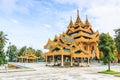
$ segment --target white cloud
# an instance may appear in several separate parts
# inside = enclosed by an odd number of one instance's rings
[[[45,24],[43,24],[43,26],[49,29],[50,27],[51,29],[51,25]]]
[[[19,22],[19,21],[15,19],[11,19],[11,23],[12,22],[16,24],[20,23]]]
[[[16,46],[21,47],[25,45],[30,46],[37,49],[43,49],[43,47],[46,43],[48,39],[48,38],[53,39],[55,34],[59,35],[61,33],[65,31],[66,31],[68,24],[69,24],[70,16],[72,16],[73,20],[74,23],[76,19],[77,11],[75,10],[79,9],[80,11],[80,15],[83,22],[84,22],[85,18],[86,13],[87,14],[90,22],[93,27],[94,30],[98,30],[101,32],[108,32],[113,36],[114,34],[113,29],[120,28],[120,0],[90,0],[52,0],[56,3],[60,3],[57,5],[66,4],[73,4],[77,6],[77,9],[75,9],[75,8],[68,11],[66,10],[62,11],[56,8],[52,4],[48,2],[44,2],[45,5],[40,6],[39,3],[34,2],[34,0],[26,0],[25,4],[24,1],[25,0],[19,0],[20,1],[22,1],[19,5],[15,3],[18,2],[18,0],[5,0],[0,0],[0,9],[6,13],[13,13],[16,11],[25,14],[24,16],[21,16],[17,15],[18,17],[11,16],[7,18],[1,17],[0,20],[0,29],[4,31],[4,32],[8,34],[8,37],[12,43],[18,45]],[[31,14],[31,17],[28,18],[32,20],[25,19],[27,18],[20,18],[20,20],[16,18],[27,16],[26,15],[27,13],[28,15],[31,11],[35,11],[30,9],[32,8],[31,7],[37,11],[39,13]],[[31,19],[34,17],[37,19],[33,20]],[[28,20],[28,23],[23,23],[25,22]],[[46,20],[42,22],[45,18]],[[37,15],[37,17],[35,16],[33,15]]]
[[[7,38],[10,40],[8,42],[12,42],[10,43],[15,44],[18,48],[22,48],[20,47],[27,45],[25,46],[36,48],[34,49],[39,49],[44,50],[43,48],[45,47],[43,47],[47,42],[48,38],[49,38],[53,39],[55,34],[57,34],[53,31],[51,31],[51,26],[48,24],[42,24],[37,26],[31,27],[32,26],[28,27],[30,26],[25,26],[19,22],[16,24],[17,20],[13,19],[7,19],[9,20],[3,19],[1,17],[0,22],[0,27],[2,31],[4,31],[5,34],[8,34]],[[7,48],[8,44],[7,42],[6,48]]]
[[[34,1],[35,0],[25,0],[27,1],[21,0],[0,0],[0,9],[6,14],[14,14],[12,13],[17,12],[25,14],[29,14],[30,12],[29,11],[29,7],[34,7],[34,3],[33,5]]]
[[[98,28],[100,29],[97,29],[101,32],[109,32],[113,37],[114,33],[113,29],[115,29],[119,27],[120,27],[120,8],[119,7],[120,5],[110,5],[111,2],[109,2],[105,5],[106,4],[102,5],[96,5],[92,4],[91,8],[88,9],[87,12],[89,15],[89,16],[93,16],[97,18],[95,20],[94,18],[95,24],[94,26],[100,26]]]
[[[72,4],[74,4],[78,6],[78,9],[80,9],[80,13],[85,15],[86,14],[91,18],[88,20],[93,20],[91,21],[90,21],[93,27],[93,28],[97,29],[101,32],[109,32],[113,37],[114,33],[113,29],[115,29],[119,27],[120,27],[120,0],[106,0],[108,1],[104,0],[90,0],[92,1],[86,0],[71,0],[73,1],[69,0],[55,0],[55,2],[62,4],[69,4],[67,3]],[[94,19],[91,19],[92,16]]]
[[[7,13],[12,13],[14,10],[16,5],[16,1],[18,0],[0,0],[0,6],[1,4],[0,9]]]

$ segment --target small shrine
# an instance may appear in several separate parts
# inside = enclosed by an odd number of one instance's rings
[[[28,63],[33,62],[37,62],[38,61],[38,57],[35,55],[35,51],[31,48],[27,48],[23,53],[23,55],[18,56],[19,63],[20,62],[27,62]]]

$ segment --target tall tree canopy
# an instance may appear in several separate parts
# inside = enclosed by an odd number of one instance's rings
[[[7,52],[6,52],[9,57],[9,61],[11,62],[16,60],[14,59],[17,59],[17,47],[14,45],[10,45],[8,48]]]
[[[0,33],[0,48],[3,48],[5,45],[8,39],[5,37],[8,35],[4,34],[1,30]]]
[[[113,61],[114,61],[115,57],[114,51],[115,49],[115,45],[114,41],[110,35],[108,34],[110,33],[104,34],[106,33],[102,33],[100,36],[99,43],[99,49],[103,54],[102,59],[104,63],[108,63],[108,70],[110,70],[110,62]]]
[[[4,49],[3,49],[6,43],[7,43],[7,39],[6,36],[8,36],[1,31],[0,32],[0,65],[4,64],[5,62],[5,56]]]
[[[23,53],[26,49],[28,47],[24,46],[19,50],[18,55],[18,56],[23,55],[25,55]]]
[[[37,50],[36,49],[35,54],[37,57],[41,57],[41,56],[42,51],[41,50]]]
[[[115,39],[116,47],[119,54],[120,52],[120,28],[118,29],[116,29],[115,32],[116,36],[115,34]]]

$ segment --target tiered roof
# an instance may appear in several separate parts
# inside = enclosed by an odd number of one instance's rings
[[[99,57],[99,53],[98,55],[99,51],[98,48],[97,48],[99,36],[99,32],[98,31],[94,32],[92,29],[92,27],[89,21],[88,22],[88,18],[86,15],[86,19],[85,23],[82,22],[79,16],[79,10],[77,10],[77,18],[75,22],[76,23],[73,23],[72,18],[71,16],[70,21],[70,22],[67,28],[67,31],[62,33],[62,34],[59,35],[61,36],[56,36],[55,34],[54,40],[50,40],[50,38],[47,43],[44,47],[45,49],[49,49],[49,52],[45,55],[58,55],[56,54],[60,55],[58,54],[70,55],[74,57],[92,57],[93,55],[94,54],[90,54],[93,49],[92,49],[93,47],[96,52],[98,59]]]

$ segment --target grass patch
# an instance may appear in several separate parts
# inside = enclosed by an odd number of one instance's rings
[[[104,70],[106,71],[102,71],[98,73],[110,74],[115,76],[120,77],[120,72],[118,72],[111,70]]]
[[[115,76],[120,77],[120,73],[116,74],[115,75]]]
[[[99,73],[110,74],[117,74],[118,72],[111,70],[104,70],[106,71],[102,71]]]

